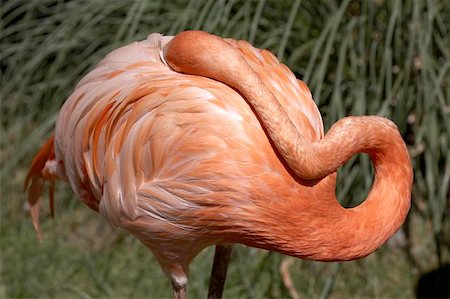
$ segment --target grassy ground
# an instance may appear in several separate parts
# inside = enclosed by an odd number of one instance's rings
[[[1,267],[0,298],[171,298],[169,284],[152,255],[136,240],[122,232],[111,230],[101,218],[77,201],[67,186],[58,187],[55,220],[43,219],[44,243],[37,242],[28,216],[22,184],[27,167],[35,152],[52,131],[58,111],[78,80],[109,51],[131,41],[143,39],[152,31],[171,35],[185,29],[201,29],[223,36],[249,40],[259,47],[270,49],[310,86],[327,128],[338,119],[347,115],[379,114],[390,118],[398,125],[409,148],[415,172],[412,209],[400,235],[366,259],[340,264],[329,264],[296,260],[272,253],[238,246],[233,254],[224,296],[228,298],[288,298],[292,295],[283,283],[279,266],[291,262],[289,270],[297,293],[308,298],[340,298],[357,297],[410,298],[415,296],[416,285],[423,274],[442,267],[450,262],[449,186],[450,174],[450,46],[450,4],[446,1],[381,1],[319,1],[218,1],[208,0],[174,1],[44,0],[40,1],[10,0],[1,3],[0,41],[1,45],[1,130],[0,147],[1,169]],[[344,204],[353,205],[365,198],[372,182],[373,175],[369,159],[359,155],[339,171],[338,193]],[[193,261],[189,289],[190,298],[205,297],[213,253],[209,248]]]

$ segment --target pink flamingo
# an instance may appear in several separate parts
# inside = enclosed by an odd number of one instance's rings
[[[91,208],[99,212],[112,226],[126,229],[152,251],[171,281],[177,298],[185,298],[189,264],[200,251],[211,245],[219,245],[216,258],[211,297],[221,296],[230,250],[227,244],[239,243],[301,258],[322,261],[343,261],[364,257],[382,245],[402,224],[409,210],[413,174],[407,149],[394,123],[384,118],[375,116],[349,117],[340,120],[324,135],[321,117],[306,85],[300,81],[268,51],[256,49],[247,42],[221,38],[201,31],[185,31],[172,38],[153,33],[144,41],[134,43],[113,51],[82,79],[62,108],[56,124],[55,134],[40,151],[33,162],[26,180],[34,226],[39,234],[39,200],[44,182],[59,179],[67,181],[81,200]],[[359,207],[344,209],[335,198],[336,170],[356,153],[368,153],[374,163],[375,179],[367,199]]]

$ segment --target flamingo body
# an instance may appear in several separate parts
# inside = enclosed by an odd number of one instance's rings
[[[169,259],[189,260],[205,247],[221,241],[226,237],[217,230],[208,231],[207,226],[219,226],[229,221],[231,215],[239,216],[247,206],[259,201],[265,205],[270,205],[270,201],[280,200],[280,191],[298,195],[300,186],[281,163],[255,115],[244,99],[230,87],[207,78],[176,73],[165,64],[160,55],[161,44],[171,38],[153,34],[147,40],[129,45],[112,52],[90,73],[78,85],[61,110],[56,127],[55,145],[57,161],[63,162],[67,177],[73,189],[88,206],[98,209],[113,226],[126,228],[153,250],[163,264]],[[294,75],[269,52],[258,50],[245,42],[233,42],[262,75],[300,131],[310,140],[318,140],[323,134],[321,118],[305,84],[296,80]]]
[[[43,152],[37,157],[27,180],[35,225],[38,229],[36,205],[43,179],[65,179],[84,203],[101,214],[111,225],[125,229],[135,236],[151,250],[175,285],[186,285],[189,262],[203,249],[214,244],[239,243],[280,252],[298,257],[320,260],[346,260],[365,256],[377,248],[399,227],[408,210],[412,174],[407,153],[395,126],[386,120],[370,116],[359,123],[350,118],[336,126],[327,144],[320,114],[306,85],[300,81],[268,51],[256,49],[245,41],[222,40],[244,60],[250,71],[254,73],[284,112],[301,142],[331,148],[332,144],[341,164],[353,154],[351,147],[360,147],[377,161],[386,156],[382,150],[372,150],[358,139],[346,138],[350,144],[343,148],[341,157],[336,141],[354,122],[360,129],[377,130],[396,137],[386,145],[400,152],[399,161],[399,172],[395,174],[402,182],[394,193],[402,198],[395,201],[397,208],[383,216],[383,206],[370,196],[366,203],[354,209],[343,209],[335,199],[336,166],[326,168],[327,174],[312,181],[309,176],[301,177],[289,163],[277,139],[272,138],[274,129],[266,122],[279,119],[276,112],[267,117],[247,97],[245,88],[215,80],[215,75],[198,76],[194,70],[177,69],[177,43],[159,34],[152,34],[144,41],[134,43],[113,51],[82,79],[62,108],[57,121],[53,153]],[[391,188],[386,182],[376,178],[374,185],[378,192],[371,191],[378,196]],[[324,163],[336,157],[328,153],[319,158]],[[194,35],[194,42],[203,40],[203,35]],[[376,137],[367,139],[367,144],[377,142]],[[227,62],[226,53],[217,59]],[[376,167],[378,174],[383,174],[383,167]],[[188,68],[196,66],[196,62],[189,61]],[[241,75],[230,71],[228,77]],[[307,153],[300,155],[305,159],[312,156]],[[366,212],[375,209],[382,210],[375,213]]]

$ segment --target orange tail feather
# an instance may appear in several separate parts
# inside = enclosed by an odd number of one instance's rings
[[[28,191],[28,202],[30,209],[32,220],[38,239],[42,241],[42,236],[40,230],[39,215],[40,205],[40,201],[43,191],[44,182],[49,181],[49,199],[51,215],[53,218],[54,214],[54,194],[54,179],[56,178],[53,174],[46,166],[48,161],[54,161],[55,159],[54,146],[53,148],[54,140],[54,136],[51,136],[35,156],[24,182],[24,189]]]

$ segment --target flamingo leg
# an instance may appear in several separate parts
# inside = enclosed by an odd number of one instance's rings
[[[177,299],[187,299],[186,292],[186,285],[181,285],[183,286],[177,285],[172,282],[172,286],[174,291],[175,297]]]
[[[176,299],[187,299],[186,289],[188,281],[188,266],[181,264],[176,264],[166,265],[161,265],[168,276],[171,282],[174,293]]]
[[[208,295],[208,299],[218,299],[222,298],[223,291],[227,272],[232,250],[232,245],[216,245],[213,265],[210,280]]]

